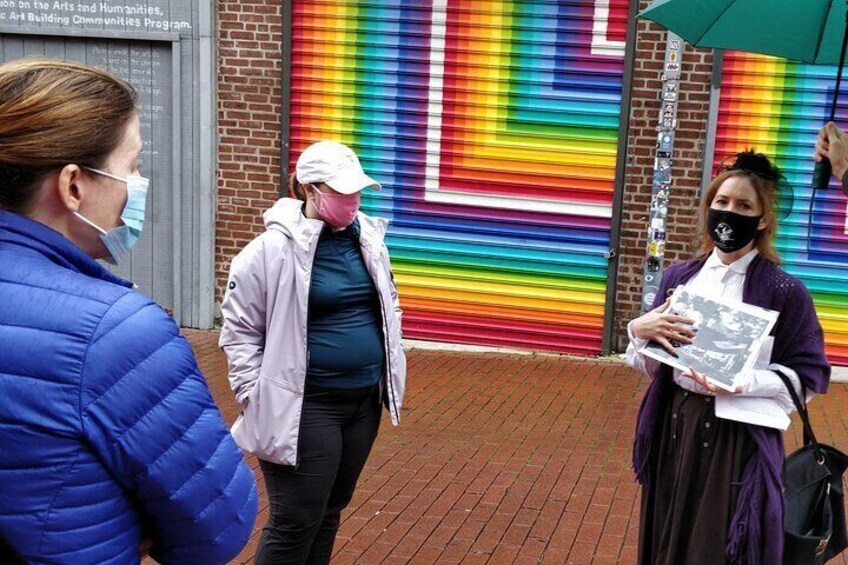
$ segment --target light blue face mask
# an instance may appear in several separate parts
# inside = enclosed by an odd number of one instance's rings
[[[127,190],[127,201],[120,217],[124,225],[107,231],[98,226],[77,212],[73,212],[76,216],[101,233],[100,238],[111,256],[104,260],[113,265],[123,261],[128,257],[132,248],[137,242],[141,235],[145,218],[146,197],[150,179],[137,175],[129,175],[124,178],[96,169],[85,167],[90,171],[125,183]]]

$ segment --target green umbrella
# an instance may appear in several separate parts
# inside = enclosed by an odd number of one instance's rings
[[[830,121],[834,120],[848,41],[848,2],[844,0],[656,0],[638,16],[653,21],[678,35],[693,46],[736,50],[769,55],[815,64],[838,64],[835,89],[830,112]],[[817,163],[813,184],[819,188],[827,187],[830,175],[830,163]]]

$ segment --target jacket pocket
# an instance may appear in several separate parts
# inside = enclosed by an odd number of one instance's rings
[[[232,434],[239,447],[261,459],[284,465],[294,465],[296,460],[298,433],[303,400],[302,393],[292,391],[271,379],[260,376],[250,394],[249,399],[232,428]]]

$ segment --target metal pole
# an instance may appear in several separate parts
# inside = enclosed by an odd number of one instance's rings
[[[646,252],[643,265],[641,313],[650,309],[656,297],[663,276],[664,258],[667,228],[668,208],[672,186],[671,179],[680,79],[680,72],[684,47],[682,38],[668,30],[663,73],[663,84],[661,93],[656,157],[654,163],[650,206],[648,212],[647,239]]]
[[[282,29],[281,52],[282,56],[281,81],[281,105],[280,114],[281,118],[280,143],[280,182],[279,193],[282,198],[288,194],[288,185],[290,154],[290,126],[291,118],[290,114],[291,92],[292,40],[292,1],[284,0],[282,4]]]
[[[712,172],[715,159],[715,151],[718,120],[719,116],[721,89],[721,85],[723,73],[724,50],[720,49],[714,49],[713,54],[713,67],[710,88],[710,95],[707,134],[703,157],[703,166],[701,186],[701,195],[705,194],[708,186],[712,179]]]
[[[623,197],[625,187],[631,102],[632,79],[635,59],[635,47],[637,36],[637,20],[635,16],[638,11],[638,0],[630,0],[629,7],[630,20],[628,25],[624,59],[625,63],[620,112],[614,197],[611,223],[610,246],[607,252],[608,266],[604,318],[604,327],[601,350],[603,355],[608,355],[616,348],[615,337],[618,324],[617,315],[617,293]]]

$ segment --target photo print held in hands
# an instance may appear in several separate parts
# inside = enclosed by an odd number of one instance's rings
[[[694,320],[692,327],[695,333],[691,343],[687,344],[677,341],[671,341],[676,353],[676,357],[656,342],[650,342],[640,350],[645,355],[683,371],[688,371],[690,367],[705,376],[710,383],[732,392],[746,383],[763,346],[778,317],[778,312],[750,305],[740,301],[710,298],[691,291],[681,286],[676,289],[672,296],[668,312]]]

